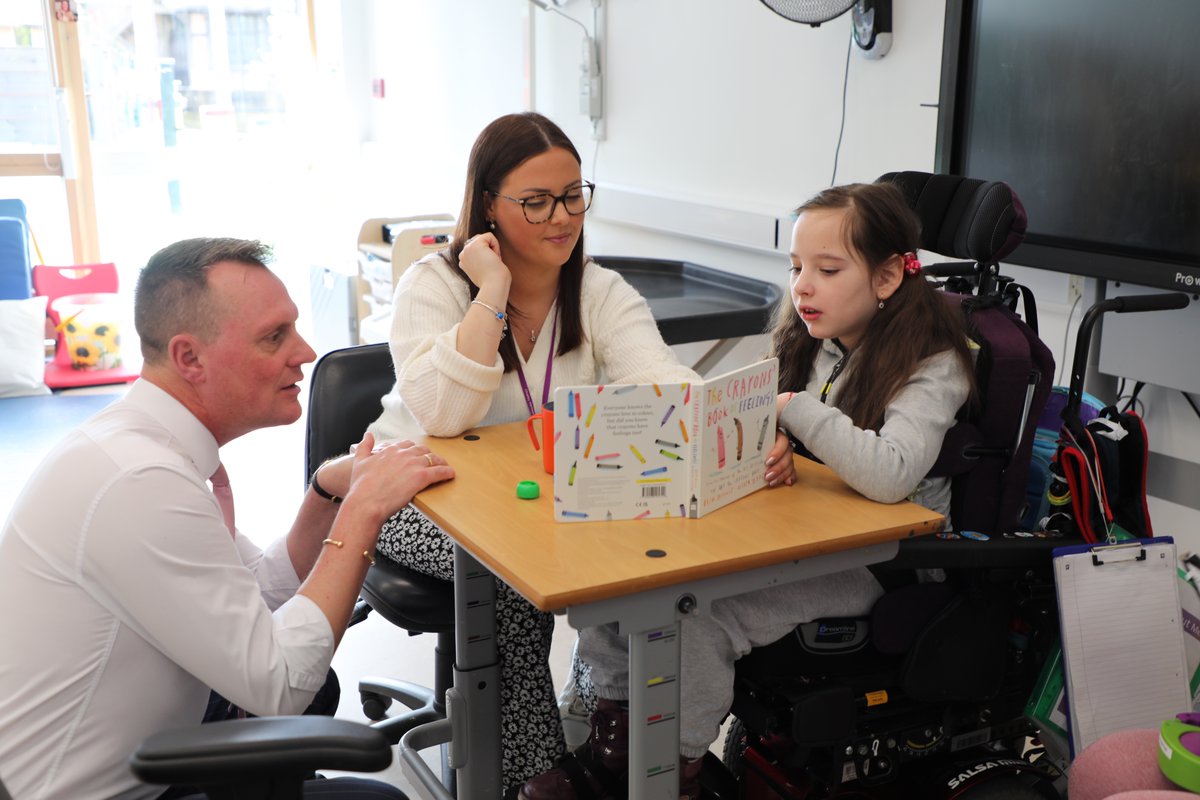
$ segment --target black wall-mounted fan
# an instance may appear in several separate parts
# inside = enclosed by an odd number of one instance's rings
[[[890,48],[892,33],[892,0],[760,0],[763,4],[781,16],[792,21],[816,26],[829,21],[852,9],[854,39],[867,58],[881,58]]]

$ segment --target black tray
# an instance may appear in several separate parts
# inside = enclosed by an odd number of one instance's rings
[[[648,302],[664,340],[669,344],[732,338],[767,333],[772,314],[783,293],[777,285],[685,261],[628,257],[592,256],[596,262],[621,274]]]

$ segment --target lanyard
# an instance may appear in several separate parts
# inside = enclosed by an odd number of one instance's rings
[[[842,372],[847,361],[851,353],[847,350],[834,366],[829,376],[823,385],[820,396],[820,401],[824,404],[827,400],[833,384]]]
[[[553,318],[549,345],[550,351],[548,356],[542,395],[542,403],[543,407],[548,401],[551,381],[552,367],[555,351],[557,323],[557,308]],[[518,358],[516,368],[530,416],[538,414],[538,409],[535,409],[529,387],[521,366],[518,352]]]

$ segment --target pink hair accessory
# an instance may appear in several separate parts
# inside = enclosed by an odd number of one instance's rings
[[[900,254],[903,262],[904,270],[907,275],[914,276],[920,274],[921,268],[921,264],[914,252],[910,251]]]

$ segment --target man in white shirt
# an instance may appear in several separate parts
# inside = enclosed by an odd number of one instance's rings
[[[364,578],[381,524],[425,486],[454,476],[442,458],[405,441],[376,448],[368,435],[354,453],[319,469],[288,534],[262,551],[235,530],[231,511],[207,485],[223,476],[218,447],[257,428],[294,422],[301,416],[298,381],[316,354],[296,331],[297,309],[280,280],[265,266],[270,251],[255,241],[195,238],[169,246],[153,256],[138,278],[134,316],[146,362],[140,378],[123,398],[86,422],[54,448],[32,475],[0,533],[0,775],[14,798],[154,798],[164,789],[140,783],[129,770],[128,757],[142,737],[202,718],[211,688],[254,715],[300,714],[323,683]],[[358,797],[359,785],[331,795],[339,781],[318,781],[325,797]]]

